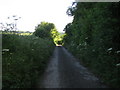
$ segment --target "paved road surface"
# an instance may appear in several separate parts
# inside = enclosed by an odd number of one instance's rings
[[[38,88],[106,88],[106,86],[100,83],[100,80],[96,77],[83,66],[78,61],[78,60],[73,57],[64,47],[60,46],[58,47],[55,48],[55,49],[52,57],[45,72],[38,85]]]

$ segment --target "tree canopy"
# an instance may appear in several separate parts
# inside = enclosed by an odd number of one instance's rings
[[[87,66],[91,68],[108,84],[109,84],[113,87],[119,87],[120,80],[116,75],[120,74],[120,67],[116,67],[120,62],[120,12],[119,7],[120,9],[120,4],[119,2],[115,3],[105,2],[101,3],[95,2],[86,2],[88,3],[83,2],[79,2],[75,4],[77,5],[73,5],[67,10],[67,14],[74,17],[73,22],[66,25],[65,29],[66,35],[64,39],[65,43],[65,47],[69,49],[73,54],[82,60],[85,64]]]
[[[48,38],[49,37],[50,39],[51,35],[51,30],[54,29],[55,29],[55,25],[53,23],[43,22],[45,21],[41,22],[42,23],[38,24],[38,26],[36,26],[35,30],[34,35],[42,38]]]
[[[37,36],[41,38],[49,38],[53,39],[53,40],[56,45],[61,44],[62,45],[63,44],[63,40],[64,34],[61,35],[57,30],[54,24],[52,23],[44,22],[42,22],[39,24],[38,25],[35,29],[34,35]]]

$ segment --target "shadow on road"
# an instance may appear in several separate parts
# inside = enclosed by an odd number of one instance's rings
[[[102,84],[101,84],[100,80],[96,77],[83,66],[75,59],[73,55],[66,50],[63,46],[59,45],[55,47],[55,49],[52,57],[44,74],[44,76],[41,83],[38,87],[41,88],[42,85],[42,88],[106,88],[106,86]]]

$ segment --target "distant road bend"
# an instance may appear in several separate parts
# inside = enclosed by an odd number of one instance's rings
[[[83,66],[78,61],[78,60],[73,57],[64,47],[60,46],[56,46],[56,47],[53,54],[52,58],[51,58],[47,68],[46,69],[46,70],[42,78],[41,77],[41,82],[39,82],[38,87],[39,88],[106,88],[106,86],[99,82],[101,81],[96,77]]]

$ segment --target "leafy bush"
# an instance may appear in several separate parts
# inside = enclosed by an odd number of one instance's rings
[[[34,87],[34,86],[36,83],[36,81],[38,78],[42,73],[43,72],[48,60],[51,55],[54,48],[54,44],[53,44],[52,40],[45,38],[47,39],[43,39],[33,36],[22,36],[11,34],[3,34],[3,41],[2,39],[3,45],[2,59],[3,73],[3,88],[29,88]]]
[[[74,5],[71,7],[69,7],[74,9],[68,9],[68,15],[72,15],[74,16],[73,22],[67,25],[66,25],[65,29],[66,33],[66,37],[64,39],[65,43],[65,47],[67,48],[84,63],[84,65],[90,68],[96,74],[106,83],[111,87],[120,87],[119,82],[120,84],[120,79],[118,75],[120,75],[120,68],[118,64],[120,63],[120,29],[119,31],[120,27],[119,25],[120,21],[119,22],[120,17],[119,16],[120,12],[119,7],[120,9],[120,3],[112,3],[108,2],[100,3],[84,3],[80,2],[82,3],[77,3],[76,6]]]

